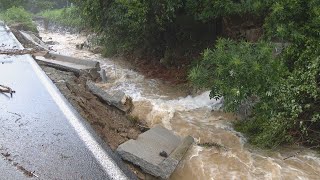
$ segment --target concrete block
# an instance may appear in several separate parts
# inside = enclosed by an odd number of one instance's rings
[[[41,40],[37,37],[31,32],[23,31],[19,31],[22,36],[27,40],[35,45],[44,49],[48,51],[49,49],[47,45]]]
[[[62,70],[67,71],[73,72],[79,75],[83,73],[89,74],[92,78],[94,80],[100,78],[100,74],[98,72],[100,69],[100,63],[96,61],[87,60],[79,59],[62,55],[59,55],[48,53],[44,56],[35,56],[35,58],[38,62],[40,64]]]
[[[156,177],[159,177],[163,179],[168,179],[175,169],[193,142],[193,138],[189,136],[183,139],[175,135],[170,131],[159,125],[158,125],[153,128],[140,135],[136,140],[130,140],[122,144],[118,147],[117,151],[124,160],[131,162],[139,167],[146,172]],[[160,153],[164,152],[170,156],[167,157],[161,156]]]
[[[68,56],[57,54],[49,52],[45,57],[45,58],[59,61],[82,65],[87,67],[96,68],[98,72],[99,70],[100,72],[100,63],[96,61],[81,59]]]
[[[86,85],[91,92],[100,98],[108,104],[116,107],[121,110],[125,112],[129,112],[132,108],[133,107],[132,98],[128,96],[124,93],[120,91],[117,91],[113,93],[109,93],[97,86],[94,82],[90,81],[87,81]]]

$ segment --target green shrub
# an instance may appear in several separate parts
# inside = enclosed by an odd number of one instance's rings
[[[5,12],[0,15],[0,18],[6,22],[6,24],[11,25],[17,25],[21,27],[25,30],[27,30],[35,32],[37,31],[36,25],[33,23],[32,18],[32,14],[28,12],[24,9],[21,7],[12,7],[8,9]]]
[[[280,80],[285,71],[284,65],[280,61],[273,57],[273,47],[270,43],[260,42],[256,44],[245,42],[239,42],[241,43],[226,39],[218,39],[215,50],[207,49],[203,54],[203,59],[198,66],[192,69],[189,76],[192,82],[201,87],[211,88],[210,98],[217,98],[224,97],[225,105],[226,110],[235,112],[244,101],[254,96],[258,97],[261,99],[268,99],[274,92],[273,88]]]
[[[83,21],[80,15],[79,9],[78,8],[73,6],[73,7],[66,8],[60,9],[51,10],[47,10],[38,14],[39,15],[43,17],[52,22],[57,23],[63,26],[81,28],[85,27],[85,21]]]
[[[288,43],[290,45],[275,59],[272,55],[269,47],[264,44],[258,44],[254,45],[242,42],[238,43],[226,40],[219,40],[216,49],[204,51],[203,59],[199,65],[191,71],[190,76],[194,83],[201,86],[212,88],[211,97],[216,97],[224,96],[227,110],[235,111],[241,102],[252,95],[259,97],[259,101],[254,107],[252,116],[247,119],[236,124],[237,129],[247,134],[252,143],[260,146],[272,148],[285,143],[293,143],[316,146],[320,145],[320,53],[320,13],[319,15],[320,3],[318,0],[278,0],[270,5],[269,14],[266,18],[265,25],[266,39],[270,41],[275,40]]]

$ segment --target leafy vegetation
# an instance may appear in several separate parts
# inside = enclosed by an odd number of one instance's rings
[[[57,9],[51,10],[47,10],[37,14],[43,17],[52,22],[57,23],[60,25],[65,26],[81,28],[85,26],[85,22],[82,19],[80,15],[79,11],[77,7],[68,7],[70,8]]]
[[[225,107],[226,110],[236,112],[239,106],[246,100],[253,97],[259,97],[262,102],[265,99],[269,99],[273,92],[272,87],[279,82],[280,78],[286,72],[281,61],[275,59],[272,54],[274,49],[271,43],[261,42],[253,44],[244,41],[238,42],[226,39],[219,39],[214,50],[208,48],[203,54],[203,59],[198,66],[192,69],[189,76],[194,83],[199,86],[208,88],[212,88],[210,96],[212,98],[219,98],[224,97]]]
[[[224,97],[226,110],[236,113],[243,104],[250,102],[251,115],[247,119],[236,124],[237,129],[247,134],[251,143],[264,147],[274,147],[286,143],[295,143],[316,146],[320,145],[320,55],[320,0],[314,0],[203,0],[166,0],[162,1],[140,0],[73,0],[77,7],[45,11],[40,14],[52,21],[65,25],[90,27],[103,34],[107,55],[118,54],[128,54],[164,62],[168,66],[179,66],[183,63],[188,64],[202,52],[201,59],[190,72],[189,78],[195,85],[211,89],[210,98]],[[9,23],[25,23],[32,29],[31,15],[21,8],[9,7],[20,5],[30,10],[27,3],[35,0],[24,1],[20,0],[9,1],[1,0],[0,5],[1,10],[8,10],[0,16]],[[46,9],[53,7],[59,7],[66,3],[62,0],[50,1],[38,1],[39,7]],[[247,38],[248,34],[257,29],[262,31],[257,38]],[[286,44],[280,53],[274,51],[278,49],[278,44]],[[236,36],[231,36],[227,31],[235,31]]]
[[[83,1],[75,0],[76,4],[80,7],[83,17],[97,30],[105,34],[105,42],[107,51],[109,55],[117,53],[135,53],[143,56],[154,57],[158,60],[165,57],[165,61],[174,65],[179,57],[181,58],[188,57],[192,54],[198,54],[201,48],[195,48],[195,46],[201,47],[205,47],[209,44],[213,43],[215,39],[215,29],[214,24],[201,22],[186,12],[184,1],[180,0],[152,1],[132,0],[110,0],[106,1],[92,0]]]
[[[22,7],[28,11],[32,12],[33,13],[38,13],[39,11],[43,11],[48,9],[57,8],[61,8],[68,4],[68,0],[1,0],[0,3],[0,11],[3,11],[15,6],[16,7]]]
[[[319,87],[320,81],[319,73],[320,25],[320,5],[318,0],[270,0],[266,1],[254,0],[201,0],[197,1],[187,0],[144,1],[140,0],[109,0],[105,1],[93,0],[74,0],[81,10],[82,14],[95,29],[105,34],[105,43],[109,54],[118,53],[136,53],[142,55],[151,55],[172,65],[179,64],[179,58],[190,58],[207,48],[202,54],[202,59],[190,72],[189,76],[193,83],[201,87],[211,88],[211,98],[224,97],[226,110],[237,112],[240,106],[251,101],[252,109],[251,116],[238,124],[237,128],[248,135],[252,143],[265,147],[274,147],[280,144],[296,142],[300,144],[319,145],[320,141]],[[247,29],[254,29],[263,28],[260,37],[260,41],[247,41]],[[232,36],[232,41],[225,32],[230,29],[239,31],[240,35]],[[286,44],[281,54],[277,55],[275,43]],[[238,26],[232,29],[229,25],[238,21],[247,23],[243,26]],[[226,36],[216,41],[218,37]]]
[[[33,22],[32,19],[32,14],[26,11],[24,8],[20,7],[11,7],[4,12],[0,14],[0,19],[1,19],[7,23],[9,25],[16,25],[21,27],[22,29],[36,32],[37,30],[36,26]]]
[[[245,133],[250,137],[250,141],[257,145],[265,147],[275,147],[281,144],[294,142],[299,144],[316,145],[320,145],[320,116],[319,112],[320,104],[319,98],[320,74],[319,76],[320,55],[319,51],[320,47],[320,18],[319,14],[320,2],[316,0],[307,1],[303,0],[278,0],[270,5],[265,21],[265,39],[269,41],[289,42],[289,46],[277,57],[271,54],[270,48],[260,44],[251,45],[251,47],[245,42],[236,43],[232,41],[224,40],[220,40],[215,49],[205,51],[201,63],[191,71],[190,77],[195,83],[212,89],[211,97],[216,97],[225,96],[227,110],[235,111],[237,106],[250,97],[256,96],[260,99],[254,107],[252,116],[247,120],[237,124],[237,129]]]

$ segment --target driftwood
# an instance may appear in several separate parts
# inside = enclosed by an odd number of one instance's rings
[[[10,95],[12,99],[13,93],[15,93],[17,92],[11,89],[11,88],[6,86],[0,85],[0,92],[2,93],[6,93],[10,94]]]

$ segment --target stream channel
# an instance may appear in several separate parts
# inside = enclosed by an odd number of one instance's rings
[[[60,44],[52,45],[52,49],[58,53],[84,59],[90,59],[99,61],[102,67],[107,73],[108,83],[101,84],[102,87],[113,90],[121,90],[133,98],[134,106],[135,107],[131,115],[146,120],[150,128],[156,124],[161,124],[168,129],[181,136],[191,135],[195,138],[196,142],[189,150],[186,155],[170,178],[172,180],[177,180],[236,179],[320,179],[320,159],[318,154],[313,151],[299,147],[284,147],[278,150],[268,151],[255,149],[248,145],[243,135],[233,130],[232,123],[236,117],[216,110],[221,106],[221,102],[209,98],[209,92],[205,92],[201,93],[196,96],[190,96],[183,88],[173,87],[167,84],[154,79],[148,79],[133,70],[128,62],[117,58],[104,58],[99,54],[95,54],[86,50],[82,50],[76,49],[76,45],[84,42],[86,39],[85,35],[45,31],[40,28],[40,35],[44,41],[55,41]],[[196,143],[215,143],[222,146],[204,147],[196,145]]]

